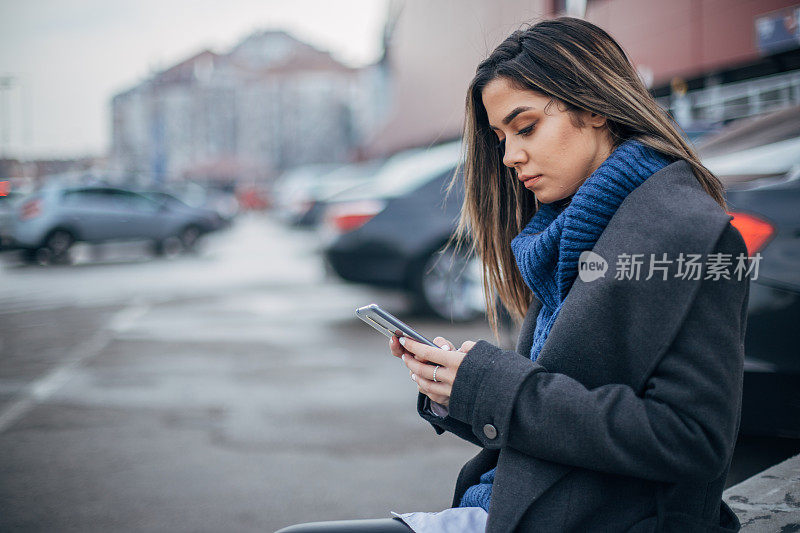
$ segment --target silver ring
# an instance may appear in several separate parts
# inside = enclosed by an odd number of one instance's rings
[[[440,381],[436,379],[436,373],[440,365],[436,365],[433,371],[433,380],[434,382],[438,382]]]

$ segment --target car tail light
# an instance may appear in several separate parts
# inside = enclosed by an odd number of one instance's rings
[[[41,214],[41,199],[36,198],[26,201],[21,207],[19,216],[20,220],[27,220],[35,217]]]
[[[757,216],[750,214],[734,212],[728,212],[728,214],[733,216],[731,223],[741,234],[747,247],[748,255],[751,255],[761,250],[765,245],[773,236],[775,232],[775,227],[767,221]]]
[[[338,205],[331,206],[326,214],[326,224],[339,233],[346,233],[352,231],[361,227],[373,218],[385,208],[385,202],[377,201],[361,201]]]

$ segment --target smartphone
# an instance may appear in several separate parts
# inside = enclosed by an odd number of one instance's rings
[[[355,312],[357,317],[381,333],[390,338],[395,334],[398,338],[404,336],[421,343],[438,348],[438,346],[393,315],[382,309],[375,303],[369,305],[357,308]]]

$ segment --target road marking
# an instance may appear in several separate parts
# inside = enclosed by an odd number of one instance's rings
[[[138,302],[120,310],[111,317],[106,326],[101,328],[85,341],[71,350],[61,363],[42,377],[27,385],[10,404],[0,411],[0,434],[39,404],[44,402],[72,378],[80,366],[90,359],[100,354],[113,338],[115,333],[124,332],[131,328],[139,318],[148,312],[151,307],[147,304]]]
[[[108,328],[116,332],[124,332],[129,330],[135,323],[135,322],[150,310],[150,305],[143,303],[136,303],[117,312],[109,322]]]

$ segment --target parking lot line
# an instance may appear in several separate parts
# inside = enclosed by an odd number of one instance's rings
[[[74,347],[67,355],[62,362],[43,376],[27,385],[12,402],[0,411],[0,434],[21,418],[37,405],[44,402],[72,378],[78,367],[90,359],[100,354],[113,338],[115,333],[123,332],[132,327],[136,320],[146,314],[150,308],[149,304],[136,302],[120,310],[112,315],[106,326],[99,329],[84,342]]]

